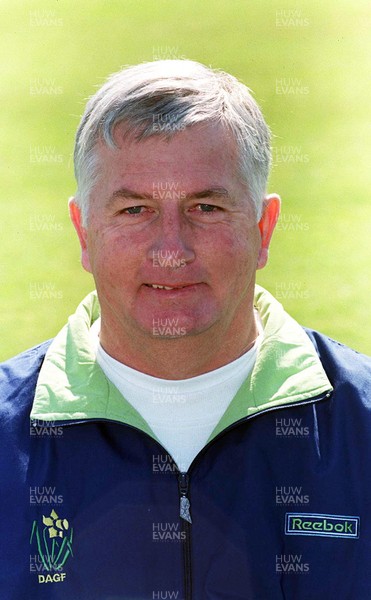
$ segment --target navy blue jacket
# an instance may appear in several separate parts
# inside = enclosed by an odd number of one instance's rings
[[[317,333],[308,331],[334,390],[332,394],[242,419],[217,436],[196,458],[187,474],[180,474],[165,450],[147,434],[125,424],[107,420],[30,424],[29,418],[37,378],[48,343],[38,346],[1,365],[0,437],[1,441],[0,598],[6,600],[148,600],[170,598],[192,600],[371,600],[371,360]],[[180,497],[190,499],[192,523],[179,516]]]

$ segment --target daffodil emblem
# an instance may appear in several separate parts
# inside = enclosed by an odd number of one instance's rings
[[[48,527],[49,534],[49,538],[59,537],[63,538],[64,534],[69,528],[69,524],[67,519],[60,519],[57,514],[53,509],[48,517],[43,516],[43,524]]]
[[[40,557],[44,567],[48,571],[60,571],[70,555],[73,556],[72,548],[73,530],[66,518],[60,518],[53,508],[49,516],[42,516],[43,527],[40,527],[36,520],[33,524],[30,541],[31,544],[35,536]]]

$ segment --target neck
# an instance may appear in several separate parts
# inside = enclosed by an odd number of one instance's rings
[[[258,328],[252,308],[249,317],[245,317],[243,327],[238,324],[226,331],[210,330],[201,334],[184,336],[177,338],[154,338],[147,335],[110,335],[111,329],[106,329],[103,314],[100,337],[100,341],[105,351],[115,359],[139,371],[159,378],[171,380],[187,379],[219,368],[233,361],[250,349],[258,335]]]

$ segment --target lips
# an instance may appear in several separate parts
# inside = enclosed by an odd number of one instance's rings
[[[189,287],[189,285],[193,285],[195,284],[176,285],[169,286],[164,284],[144,284],[148,287],[155,289],[161,289],[168,290],[181,289],[185,287]]]

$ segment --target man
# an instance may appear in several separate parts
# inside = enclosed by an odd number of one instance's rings
[[[189,600],[367,599],[371,598],[370,556],[371,552],[369,451],[371,447],[370,409],[370,360],[314,331],[304,331],[269,293],[255,285],[255,272],[266,264],[270,240],[279,214],[279,197],[265,194],[269,167],[269,132],[259,109],[246,88],[233,77],[188,60],[144,63],[113,75],[89,102],[77,133],[75,159],[78,191],[70,203],[70,214],[80,240],[83,267],[93,274],[97,291],[86,298],[56,338],[2,365],[2,479],[1,596],[14,599],[123,600],[174,598]]]

